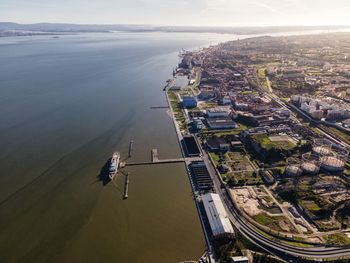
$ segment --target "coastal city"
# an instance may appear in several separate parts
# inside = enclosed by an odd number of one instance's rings
[[[346,0],[105,0],[94,1],[73,0],[0,0],[0,263],[325,263],[350,263],[350,1]]]
[[[186,163],[196,205],[207,243],[207,252],[199,262],[284,262],[312,262],[316,261],[349,262],[350,254],[350,165],[349,161],[350,137],[350,35],[346,33],[330,33],[313,36],[260,37],[229,42],[194,51],[182,51],[179,66],[173,71],[174,79],[168,80],[165,89],[184,158],[188,158]]]

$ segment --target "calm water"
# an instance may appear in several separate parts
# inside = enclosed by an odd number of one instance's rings
[[[180,153],[172,122],[165,110],[151,110],[150,106],[161,106],[165,104],[164,94],[161,90],[178,61],[177,52],[182,48],[193,48],[235,38],[235,36],[207,34],[178,34],[156,33],[138,34],[117,33],[113,34],[87,34],[71,36],[63,36],[58,39],[48,37],[0,38],[0,262],[175,262],[188,259],[198,259],[205,249],[205,243],[184,166],[180,165],[166,165],[129,168],[130,176],[129,200],[121,200],[124,178],[120,177],[113,183],[104,186],[98,179],[99,172],[111,154],[116,149],[126,156],[130,138],[135,140],[133,160],[149,160],[151,148],[157,148],[161,158],[178,157]]]

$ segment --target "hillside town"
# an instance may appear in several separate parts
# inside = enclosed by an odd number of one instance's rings
[[[261,37],[230,42],[195,51],[182,53],[180,65],[174,72],[174,81],[169,81],[167,92],[175,118],[182,135],[193,139],[209,158],[218,178],[209,177],[208,165],[193,163],[191,171],[196,187],[196,198],[204,207],[203,211],[208,210],[208,198],[214,199],[225,218],[230,218],[234,229],[226,225],[219,234],[209,230],[209,241],[213,246],[214,255],[223,262],[249,262],[271,247],[263,246],[258,238],[252,242],[243,242],[238,236],[248,240],[259,235],[284,245],[302,248],[317,246],[350,246],[350,165],[349,161],[350,137],[350,35],[345,33],[311,36]],[[308,260],[315,260],[315,257],[291,253],[288,255]],[[336,254],[328,257],[334,260],[343,258]],[[244,261],[234,261],[234,257],[245,257]],[[243,226],[249,225],[249,229],[240,230]],[[247,234],[253,227],[256,232]],[[276,262],[271,257],[268,262]],[[215,188],[216,180],[220,186]]]

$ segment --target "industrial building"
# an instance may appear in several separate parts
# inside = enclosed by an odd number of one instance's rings
[[[209,173],[205,164],[203,161],[195,161],[190,164],[190,168],[195,184],[196,190],[201,191],[207,192],[213,190],[214,186]]]
[[[183,96],[182,99],[182,104],[183,108],[193,108],[197,107],[197,101],[195,97],[191,96]]]
[[[232,120],[232,119],[228,117],[224,118],[222,117],[220,118],[207,118],[206,121],[209,128],[210,129],[233,129],[238,128],[238,127],[237,123]]]
[[[230,110],[229,108],[225,107],[216,107],[218,108],[214,108],[207,110],[207,116],[210,118],[224,118],[229,116]]]
[[[213,139],[208,139],[205,143],[209,150],[212,151],[221,151],[225,152],[230,150],[230,144],[223,138],[211,138]]]
[[[190,157],[199,156],[200,154],[199,146],[198,145],[195,139],[192,135],[186,135],[188,136],[184,136],[183,140],[183,144],[186,152],[186,155]]]
[[[213,193],[209,193],[202,196],[202,200],[206,213],[211,229],[214,238],[234,238],[234,231],[225,209],[221,200],[218,194]]]
[[[179,90],[186,87],[188,84],[188,77],[186,76],[178,75],[175,79],[175,81],[171,87],[171,90]]]

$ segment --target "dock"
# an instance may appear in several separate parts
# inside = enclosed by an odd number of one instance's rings
[[[128,197],[129,180],[129,173],[128,173],[124,176],[126,176],[125,180],[124,191],[123,199],[127,199]]]
[[[134,141],[132,139],[129,144],[129,148],[128,157],[130,158],[132,154],[133,149],[133,145]]]
[[[131,162],[125,163],[125,166],[129,166],[144,165],[153,165],[158,164],[175,163],[181,163],[186,162],[186,159],[182,158],[177,158],[179,159],[165,159],[161,160],[157,159],[156,161],[152,160],[154,161],[137,162]]]
[[[169,109],[169,106],[152,106],[154,107],[150,107],[150,109]]]
[[[152,162],[154,163],[159,161],[158,157],[158,153],[157,149],[152,149],[151,153],[152,157]]]
[[[179,163],[187,163],[195,161],[200,161],[203,159],[200,157],[195,157],[181,158],[163,159],[159,159],[158,154],[158,150],[156,149],[152,149],[151,152],[151,161],[137,162],[127,162],[126,161],[125,166],[129,166],[148,165],[164,164]]]

